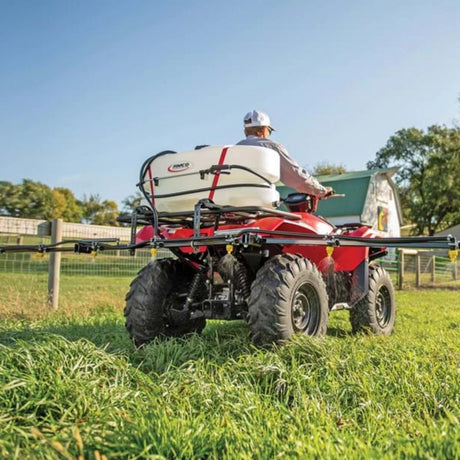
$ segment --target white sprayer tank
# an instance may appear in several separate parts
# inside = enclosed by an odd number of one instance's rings
[[[257,206],[273,208],[279,199],[279,194],[274,185],[279,179],[280,169],[279,154],[274,150],[262,147],[230,145],[232,146],[211,146],[187,152],[163,154],[152,160],[145,169],[143,186],[158,212],[180,212],[193,210],[196,203],[201,199],[209,199],[219,206]],[[215,165],[225,165],[240,166],[250,169],[264,178],[258,176],[245,169],[233,168],[215,173],[202,173]]]

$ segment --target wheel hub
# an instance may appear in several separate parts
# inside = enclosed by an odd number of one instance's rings
[[[292,303],[291,315],[293,328],[297,332],[303,332],[312,333],[311,329],[315,324],[319,309],[319,301],[318,296],[314,288],[310,284],[305,283],[296,290]]]
[[[384,285],[379,290],[376,297],[376,318],[379,326],[383,328],[387,326],[390,320],[391,314],[391,299],[390,294],[388,290]]]

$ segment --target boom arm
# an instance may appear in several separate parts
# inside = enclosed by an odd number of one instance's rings
[[[111,238],[105,239],[87,239],[63,241],[54,244],[18,245],[12,245],[0,246],[0,254],[10,252],[34,252],[38,253],[61,252],[88,253],[107,250],[133,250],[141,248],[167,248],[213,246],[230,244],[234,245],[271,244],[292,244],[308,246],[328,246],[333,247],[346,246],[379,248],[383,247],[423,249],[447,249],[452,259],[456,257],[460,248],[460,242],[452,235],[445,236],[384,238],[367,238],[342,235],[307,235],[303,233],[295,232],[271,231],[267,230],[259,231],[253,228],[246,229],[226,230],[217,232],[212,236],[195,236],[188,238],[166,240],[161,238],[155,237],[150,240],[138,243],[120,244],[118,239]]]

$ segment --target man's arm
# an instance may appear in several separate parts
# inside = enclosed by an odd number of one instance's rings
[[[305,193],[316,196],[323,197],[327,195],[332,191],[332,187],[326,187],[320,184],[318,180],[309,174],[292,158],[288,154],[286,149],[279,143],[280,165],[280,179],[285,185],[301,193]]]
[[[321,197],[326,196],[332,192],[332,188],[323,186],[312,176],[307,173],[294,159],[290,157],[285,147],[281,144],[271,139],[259,138],[251,136],[237,143],[236,145],[251,145],[264,147],[272,149],[278,152],[280,156],[280,180],[287,186],[294,189],[299,192]]]

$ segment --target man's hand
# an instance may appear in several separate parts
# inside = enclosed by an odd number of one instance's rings
[[[332,187],[328,186],[325,187],[326,191],[325,196],[324,194],[322,198],[326,198],[329,197],[335,193],[334,189]]]

